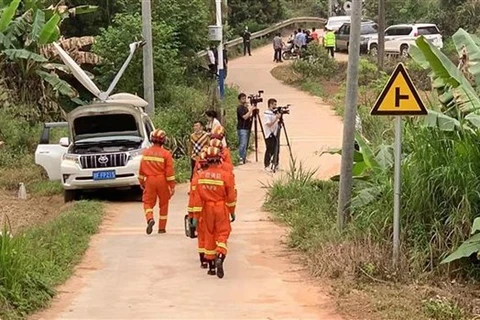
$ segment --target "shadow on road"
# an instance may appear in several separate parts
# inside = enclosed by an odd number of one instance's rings
[[[110,202],[117,202],[121,203],[126,202],[140,202],[142,199],[142,190],[138,187],[133,188],[121,189],[100,189],[88,191],[83,191],[78,195],[79,199],[77,200],[90,200]]]

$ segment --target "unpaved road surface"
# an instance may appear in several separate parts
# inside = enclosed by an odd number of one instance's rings
[[[205,270],[199,268],[196,241],[185,237],[183,227],[183,218],[186,211],[188,185],[179,185],[171,203],[167,234],[145,236],[145,221],[140,203],[108,203],[108,214],[99,234],[93,237],[92,244],[74,276],[64,285],[59,288],[60,292],[49,309],[32,317],[32,319],[248,319],[341,319],[334,312],[335,305],[327,295],[328,288],[310,278],[297,262],[299,257],[280,244],[286,230],[271,222],[261,208],[266,191],[261,185],[282,174],[273,175],[263,171],[262,161],[256,163],[252,154],[252,162],[235,169],[238,193],[237,216],[229,243],[229,254],[225,263],[225,279],[207,276]],[[292,103],[290,115],[285,116],[289,135],[295,156],[310,168],[319,167],[318,177],[326,177],[339,170],[340,157],[328,156],[318,157],[315,152],[330,147],[340,147],[342,126],[328,106],[322,105],[320,100],[280,83],[270,75],[270,70],[274,67],[272,50],[269,46],[252,52],[253,56],[230,61],[228,81],[236,84],[247,94],[264,89],[266,98],[275,97],[281,105]],[[281,155],[283,168],[288,168],[288,153],[286,147],[282,147]],[[263,152],[259,152],[259,160],[263,159]],[[259,106],[265,109],[265,103]]]

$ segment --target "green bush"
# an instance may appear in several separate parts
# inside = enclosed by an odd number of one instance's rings
[[[310,44],[306,52],[306,57],[303,59],[298,59],[293,62],[292,67],[294,71],[300,73],[304,78],[313,77],[324,77],[328,78],[334,74],[338,68],[338,63],[333,59],[331,57],[323,46],[316,44]]]
[[[102,218],[103,211],[101,204],[94,202],[76,202],[74,206],[50,222],[24,231],[11,237],[6,236],[8,230],[4,226],[0,242],[0,318],[5,319],[16,319],[23,318],[28,314],[47,305],[55,293],[55,287],[67,280],[73,271],[73,267],[79,262],[83,254],[88,247],[90,236],[96,233]]]

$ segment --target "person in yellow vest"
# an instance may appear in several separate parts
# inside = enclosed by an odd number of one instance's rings
[[[331,29],[325,28],[326,31],[324,35],[323,42],[325,48],[329,51],[332,58],[334,58],[334,54],[336,42],[336,36],[334,32],[335,31],[329,30]]]

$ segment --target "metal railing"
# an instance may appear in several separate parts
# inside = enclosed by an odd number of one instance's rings
[[[279,22],[265,29],[256,32],[251,34],[251,40],[261,38],[274,32],[285,28],[291,25],[301,23],[314,23],[325,24],[328,19],[316,17],[297,17],[293,18]],[[238,37],[225,43],[229,47],[237,45],[244,43],[242,37]],[[207,52],[203,50],[197,53],[198,58],[199,57],[205,56]]]

